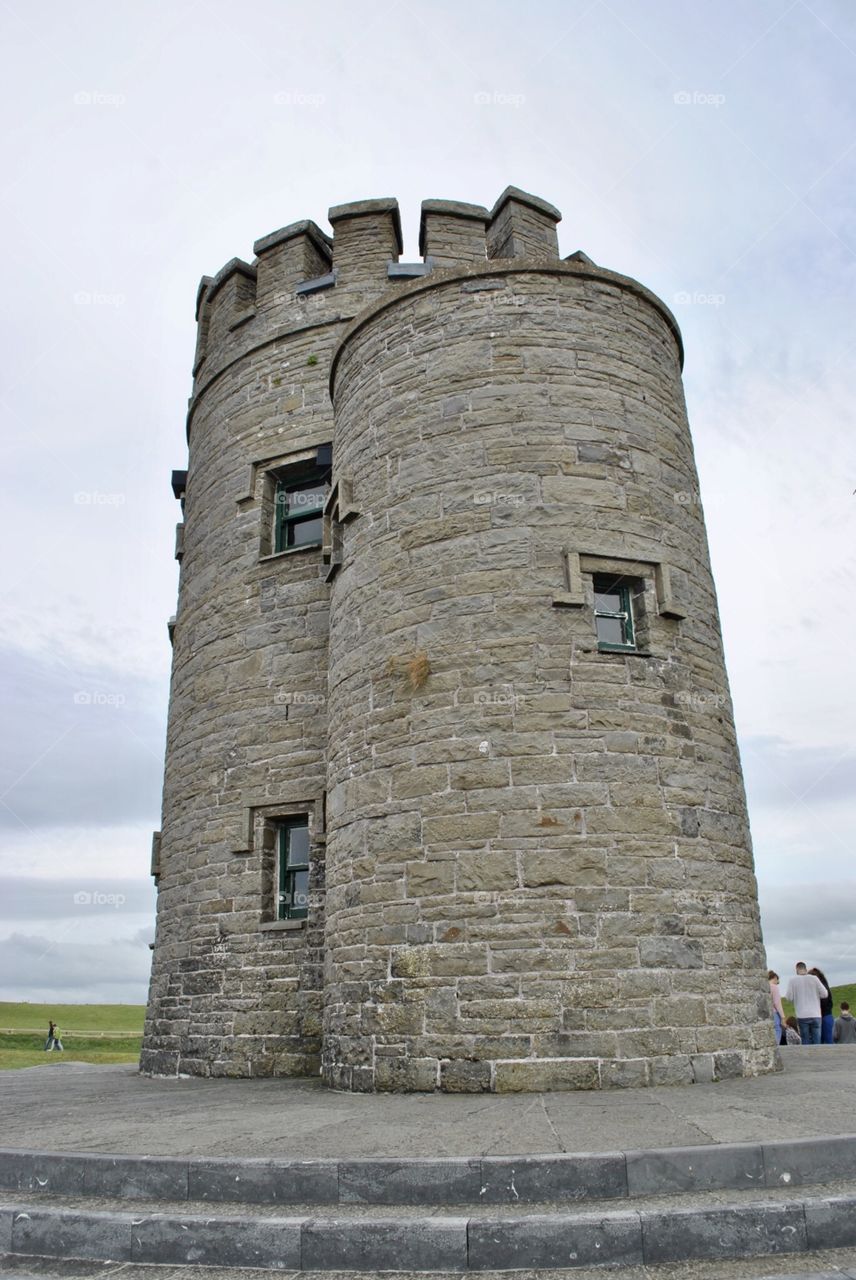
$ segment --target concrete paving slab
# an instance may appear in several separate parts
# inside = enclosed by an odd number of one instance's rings
[[[164,1156],[276,1156],[294,1159],[437,1156],[521,1155],[768,1141],[784,1132],[793,1139],[856,1132],[856,1045],[795,1048],[785,1055],[785,1072],[750,1080],[598,1093],[486,1096],[478,1095],[353,1095],[327,1091],[317,1080],[142,1078],[132,1067],[60,1063],[0,1073],[0,1131],[7,1147]]]

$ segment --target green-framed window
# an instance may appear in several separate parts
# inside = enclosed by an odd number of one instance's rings
[[[277,920],[305,919],[308,913],[309,859],[309,840],[308,817],[285,820],[279,826],[278,851],[278,879]]]
[[[609,652],[633,651],[636,647],[632,600],[632,582],[628,579],[606,575],[594,575],[595,626],[599,650]]]
[[[323,509],[329,489],[329,468],[312,467],[298,470],[291,468],[277,477],[275,491],[274,532],[274,544],[276,552],[322,545]]]

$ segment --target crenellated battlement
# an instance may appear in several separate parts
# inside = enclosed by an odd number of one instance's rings
[[[419,231],[419,263],[399,263],[403,245],[399,205],[395,198],[371,199],[332,206],[327,215],[334,234],[328,235],[311,220],[297,221],[258,239],[253,246],[255,258],[251,263],[234,257],[212,277],[202,277],[197,297],[198,340],[193,375],[203,377],[225,357],[231,358],[235,332],[248,326],[247,337],[266,338],[269,331],[348,320],[388,290],[396,290],[406,279],[439,271],[471,268],[495,259],[557,260],[559,255],[556,227],[561,218],[560,211],[547,202],[510,185],[491,208],[452,200],[428,199],[421,204]]]

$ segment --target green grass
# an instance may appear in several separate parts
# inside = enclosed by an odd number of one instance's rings
[[[145,1005],[111,1004],[33,1004],[26,1002],[0,1002],[0,1031],[11,1030],[17,1031],[30,1030],[46,1033],[49,1020],[57,1022],[63,1032],[104,1032],[142,1034],[145,1012]]]
[[[66,1061],[97,1063],[135,1063],[139,1056],[145,1011],[145,1007],[136,1005],[87,1005],[33,1004],[22,1002],[0,1002],[0,1070],[43,1065]],[[64,1051],[45,1053],[44,1046],[49,1018],[59,1025]]]

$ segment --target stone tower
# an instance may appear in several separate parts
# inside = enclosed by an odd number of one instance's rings
[[[492,208],[432,199],[422,204],[419,263],[402,263],[398,203],[376,199],[330,209],[333,237],[306,221],[259,239],[252,264],[235,259],[200,286],[187,471],[172,478],[186,509],[175,552],[181,561],[162,824],[153,846],[160,901],[142,1069],[154,1073],[323,1076],[333,1087],[357,1090],[541,1090],[688,1082],[764,1072],[776,1066],[744,792],[681,376],[681,337],[669,309],[638,282],[557,250],[557,209],[513,187]]]

